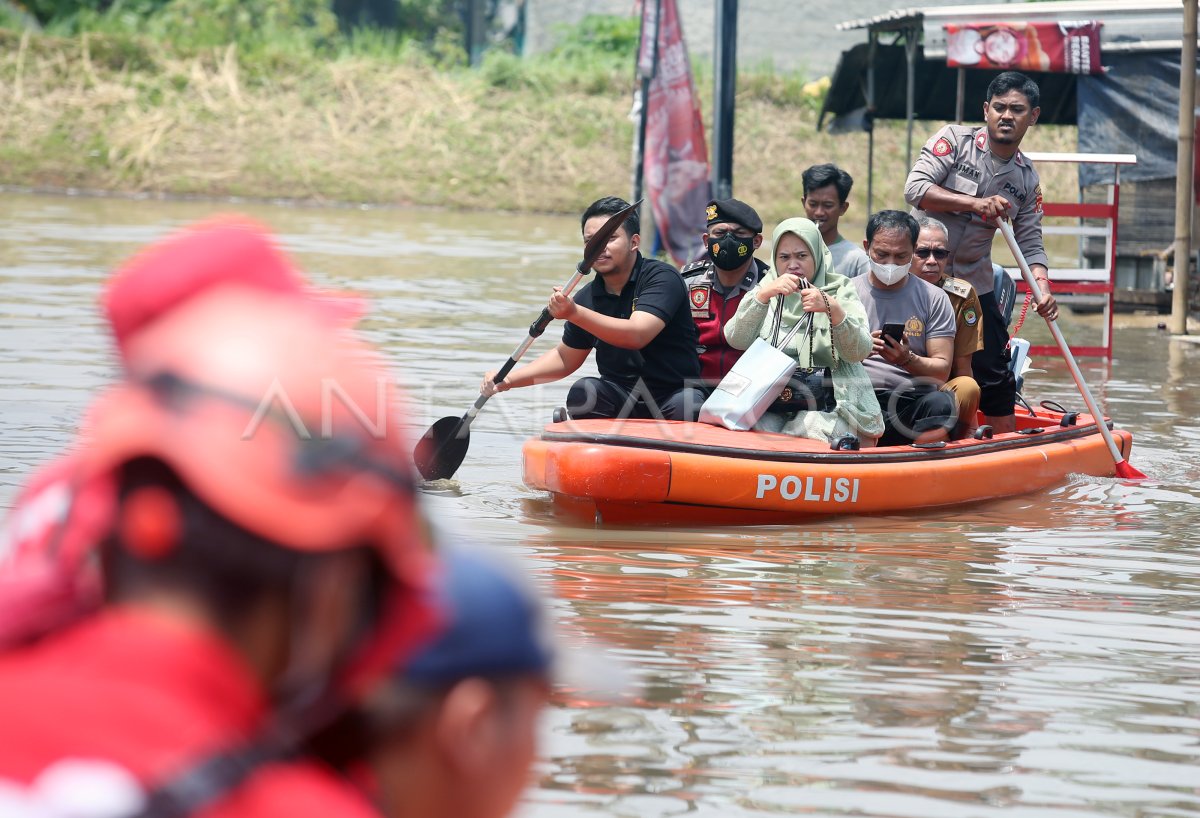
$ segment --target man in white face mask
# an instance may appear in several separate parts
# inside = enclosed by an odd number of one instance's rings
[[[864,245],[871,266],[868,275],[852,279],[866,312],[873,341],[873,354],[863,362],[873,384],[884,416],[885,430],[879,446],[934,442],[946,438],[957,421],[953,396],[940,390],[950,374],[956,325],[953,308],[944,291],[908,273],[920,228],[914,217],[895,209],[875,212],[868,220]]]

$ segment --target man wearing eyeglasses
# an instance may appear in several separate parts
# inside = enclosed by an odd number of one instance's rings
[[[707,388],[715,386],[744,352],[730,346],[724,337],[724,326],[733,317],[743,296],[757,284],[770,266],[753,257],[762,242],[762,220],[753,208],[737,199],[711,200],[706,209],[706,232],[701,236],[707,256],[684,267],[681,272],[688,290],[692,318],[697,327],[702,381]]]
[[[956,402],[958,422],[952,436],[956,439],[970,436],[974,432],[981,391],[972,373],[972,359],[975,352],[983,348],[982,330],[984,318],[977,294],[973,286],[964,280],[946,274],[950,253],[948,247],[948,230],[942,222],[931,217],[922,217],[918,222],[920,229],[910,270],[913,275],[943,290],[949,299],[955,315],[956,328],[950,379],[942,389],[953,394]]]

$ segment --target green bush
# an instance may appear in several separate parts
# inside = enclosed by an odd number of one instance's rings
[[[487,52],[479,69],[483,81],[495,87],[515,88],[524,87],[545,90],[560,89],[589,93],[623,92],[632,88],[639,24],[638,18],[588,14],[578,25],[558,27],[558,44],[547,53],[521,57],[496,49]]]
[[[529,87],[537,84],[534,73],[529,71],[521,58],[508,52],[497,50],[486,52],[479,67],[479,73],[484,82],[491,86],[501,88],[520,88]]]
[[[639,40],[640,20],[636,17],[589,14],[575,26],[560,26],[557,30],[559,41],[557,45],[549,54],[550,58],[568,62],[584,63],[600,61],[612,64],[617,63],[631,67],[635,57]]]
[[[232,43],[252,47],[274,40],[293,45],[330,46],[338,36],[337,20],[326,0],[174,0],[146,20],[149,33],[158,34],[174,41],[195,46],[218,46]]]

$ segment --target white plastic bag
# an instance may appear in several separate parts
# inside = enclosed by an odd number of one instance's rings
[[[698,421],[742,431],[751,429],[780,394],[796,370],[796,360],[759,337],[723,378],[701,407]]]

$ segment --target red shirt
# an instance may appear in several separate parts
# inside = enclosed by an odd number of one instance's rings
[[[711,385],[716,385],[744,352],[730,346],[724,336],[723,327],[733,317],[744,295],[757,284],[768,267],[755,258],[748,268],[742,280],[727,297],[716,288],[717,273],[711,260],[703,260],[684,267],[681,273],[688,288],[692,317],[697,327],[702,380]]]
[[[28,785],[51,764],[64,759],[101,760],[124,767],[148,789],[171,779],[214,752],[254,737],[269,713],[260,685],[242,659],[214,635],[143,609],[111,609],[29,648],[0,656],[0,778]],[[313,761],[268,763],[200,815],[213,818],[378,818],[366,800],[341,779]]]

